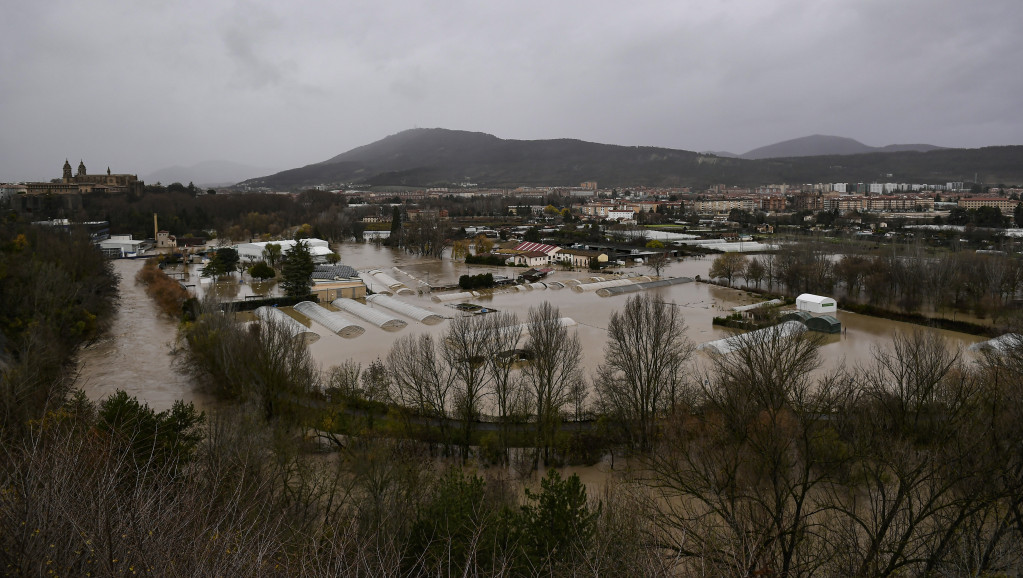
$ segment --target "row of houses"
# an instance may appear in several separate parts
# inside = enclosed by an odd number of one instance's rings
[[[865,191],[861,194],[842,194],[836,191],[826,192],[798,192],[788,195],[769,189],[764,190],[765,194],[721,194],[713,197],[684,201],[685,209],[700,215],[718,215],[727,214],[733,210],[775,212],[807,210],[811,211],[912,212],[933,212],[936,208],[934,194],[925,192],[897,194],[886,194],[892,191],[913,189],[889,187],[872,187],[869,192]],[[578,206],[579,212],[585,216],[611,220],[630,220],[641,212],[657,212],[666,208],[683,209],[683,202],[635,201],[631,202],[591,202]],[[953,206],[969,209],[984,207],[996,207],[1006,214],[1012,214],[1020,201],[1008,196],[961,196]]]
[[[682,208],[682,201],[676,201],[664,202],[660,201],[630,201],[626,202],[593,202],[584,204],[578,207],[583,215],[615,220],[630,219],[640,213],[655,213],[665,208]]]
[[[853,211],[870,211],[879,212],[886,211],[909,212],[929,212],[934,210],[934,199],[926,195],[894,195],[860,196],[851,196],[825,197],[821,199],[821,210],[829,211],[836,210],[840,212]]]
[[[685,209],[700,215],[723,215],[735,210],[748,211],[783,212],[787,210],[892,211],[934,211],[934,198],[927,195],[842,195],[831,193],[827,194],[800,194],[790,198],[781,194],[723,196],[685,201]],[[583,215],[612,220],[631,220],[640,212],[658,212],[658,207],[682,209],[683,202],[659,202],[646,201],[635,203],[588,203],[578,208]]]

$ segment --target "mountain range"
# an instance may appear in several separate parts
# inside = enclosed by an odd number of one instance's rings
[[[149,183],[157,183],[168,184],[176,182],[187,184],[191,182],[200,186],[213,186],[233,184],[257,174],[268,172],[265,167],[261,168],[245,164],[222,160],[214,160],[199,163],[186,167],[177,165],[157,170],[143,176],[143,180]]]
[[[927,152],[944,148],[938,146],[926,144],[898,144],[881,147],[872,147],[851,138],[827,135],[813,135],[804,137],[788,140],[757,148],[740,155],[735,155],[727,152],[715,153],[719,156],[728,156],[749,159],[785,158],[811,156],[836,155],[848,155],[893,152]]]
[[[467,181],[490,187],[529,185],[575,186],[584,181],[596,181],[603,187],[638,185],[704,187],[712,184],[747,185],[802,182],[863,182],[892,181],[930,183],[973,180],[975,174],[983,182],[1023,183],[1023,146],[988,147],[979,149],[948,149],[927,145],[896,145],[874,148],[850,139],[815,135],[749,151],[762,158],[739,158],[665,148],[610,145],[571,139],[535,140],[502,139],[490,134],[436,128],[407,130],[310,165],[244,181],[244,187],[280,190],[342,184],[421,187],[453,185]]]

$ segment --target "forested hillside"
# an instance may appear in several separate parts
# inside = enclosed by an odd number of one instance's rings
[[[638,185],[706,187],[713,184],[746,185],[818,182],[905,182],[938,183],[973,180],[974,175],[984,183],[1023,183],[1023,146],[933,150],[925,152],[899,150],[861,154],[745,160],[664,148],[609,145],[569,139],[543,140],[504,140],[488,134],[440,129],[417,129],[405,131],[311,165],[245,181],[245,186],[275,189],[296,189],[324,184],[351,183],[369,185],[441,186],[468,181],[485,186],[548,185],[574,186],[591,179],[606,187]]]

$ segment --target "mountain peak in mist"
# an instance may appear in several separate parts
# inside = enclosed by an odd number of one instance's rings
[[[143,176],[144,180],[148,183],[154,183],[159,182],[165,185],[176,182],[186,184],[190,182],[200,186],[210,186],[232,184],[257,175],[265,174],[270,171],[264,167],[257,167],[231,161],[221,160],[211,160],[202,162],[189,166],[183,166],[177,165],[157,170]]]
[[[809,136],[792,139],[757,148],[740,155],[740,158],[751,160],[773,158],[786,158],[812,156],[849,155],[890,152],[926,152],[943,148],[934,145],[924,144],[900,144],[877,147],[870,146],[848,137],[815,134]]]

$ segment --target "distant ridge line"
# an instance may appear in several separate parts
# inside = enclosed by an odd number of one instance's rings
[[[769,155],[761,159],[735,158],[669,148],[602,144],[573,139],[521,140],[502,139],[487,133],[432,128],[403,131],[312,164],[241,182],[238,187],[249,190],[297,190],[314,187],[458,187],[466,181],[485,187],[547,186],[572,187],[595,180],[601,188],[640,186],[705,188],[716,183],[743,187],[769,183],[815,182],[873,182],[883,174],[904,182],[943,183],[978,173],[990,182],[1023,183],[1023,146],[990,147],[978,149],[946,149],[929,145],[892,145],[872,148],[852,139],[817,135],[761,147],[746,154]]]

